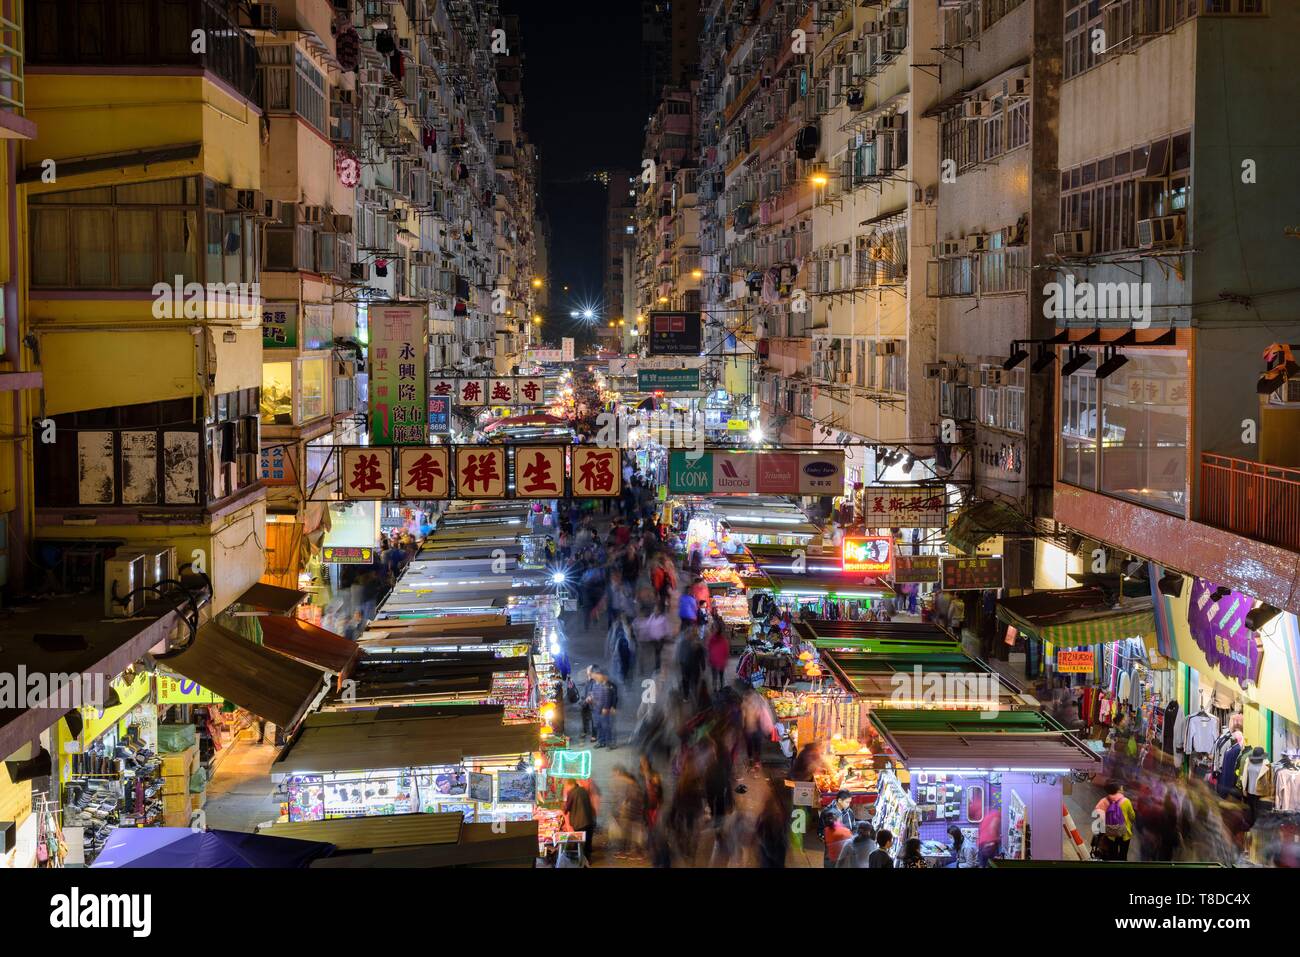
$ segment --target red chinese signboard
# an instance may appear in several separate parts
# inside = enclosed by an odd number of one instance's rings
[[[504,447],[465,447],[456,449],[456,497],[464,499],[503,498],[506,494],[507,479],[506,464],[506,451]]]
[[[892,573],[894,544],[893,539],[887,536],[878,536],[858,537],[845,537],[842,548],[842,571],[887,577]]]
[[[445,499],[449,497],[450,483],[450,450],[446,447],[404,448],[400,453],[399,476],[399,499]]]
[[[578,498],[599,497],[615,497],[621,493],[622,464],[619,449],[601,449],[576,446],[573,450],[573,496]]]
[[[541,405],[544,401],[544,380],[540,378],[524,378],[517,380],[516,400],[519,405]]]
[[[565,449],[561,447],[544,447],[522,446],[514,450],[515,474],[515,498],[554,498],[563,496],[565,485]]]
[[[456,384],[457,388],[457,404],[463,406],[482,406],[487,404],[487,389],[485,380],[458,380]]]
[[[359,447],[343,449],[342,456],[343,463],[342,486],[344,499],[384,500],[392,498],[393,482],[393,465],[391,449]]]
[[[1001,589],[1003,585],[1003,561],[1001,557],[981,557],[977,558],[945,558],[941,560],[941,586],[944,591],[965,590]]]
[[[488,400],[490,405],[497,406],[506,406],[513,405],[515,401],[515,385],[513,380],[508,378],[489,380],[489,387]]]

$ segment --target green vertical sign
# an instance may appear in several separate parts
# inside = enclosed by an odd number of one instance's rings
[[[670,452],[668,488],[672,494],[706,494],[713,491],[713,454],[709,452],[699,453],[687,450]]]

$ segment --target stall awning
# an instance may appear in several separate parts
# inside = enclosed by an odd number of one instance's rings
[[[1096,769],[1100,762],[1099,756],[1047,715],[1031,711],[1001,711],[990,719],[980,712],[946,711],[942,712],[876,709],[871,713],[871,721],[884,737],[901,763],[913,769],[984,769],[1039,770]]]
[[[968,506],[958,513],[946,536],[950,545],[964,553],[974,553],[980,544],[991,537],[1003,534],[1032,534],[1035,530],[1033,524],[1025,517],[1006,504],[998,501],[981,501]]]
[[[860,575],[851,575],[827,573],[811,573],[807,574],[768,574],[764,577],[776,593],[811,596],[833,594],[848,597],[874,598],[891,596],[893,592],[889,587],[874,579],[865,579]],[[758,582],[757,587],[764,587]]]
[[[301,719],[323,688],[320,670],[252,642],[213,622],[201,626],[195,638],[188,647],[176,653],[158,657],[169,669],[281,727],[291,728]]]
[[[504,709],[499,706],[441,708],[389,707],[375,710],[320,713],[310,715],[297,739],[281,753],[272,767],[273,775],[391,769],[462,763],[467,758],[525,755],[537,750],[541,725],[535,723],[503,724]]]
[[[982,660],[960,653],[923,652],[918,654],[874,654],[857,651],[828,651],[822,653],[821,660],[847,691],[872,701],[890,702],[899,700],[899,690],[908,686],[899,682],[900,675],[907,681],[918,675],[923,684],[910,693],[924,695],[927,679],[934,675],[933,686],[938,693],[952,692],[954,704],[965,699],[970,707],[982,706],[989,700],[976,693],[987,690],[997,695],[1002,707],[1011,708],[1017,706],[1020,688],[994,671]]]
[[[1116,604],[1100,589],[1092,587],[1040,591],[1027,595],[1001,599],[997,612],[1000,620],[1031,636],[1069,647],[1108,642],[1133,637],[1154,638],[1156,628],[1151,598],[1124,599]]]
[[[280,615],[289,614],[303,601],[309,596],[307,592],[259,582],[244,592],[235,602],[247,605]]]
[[[264,646],[280,653],[334,672],[345,674],[350,671],[362,653],[357,643],[306,621],[292,617],[266,616],[260,619]]]
[[[933,624],[913,622],[883,622],[806,618],[794,625],[798,637],[821,648],[852,648],[866,652],[882,654],[897,653],[912,654],[930,652],[961,653],[961,644],[954,636]]]
[[[275,824],[269,829],[270,836],[331,843],[340,851],[366,849],[454,844],[460,841],[463,818],[462,812],[448,813],[419,813],[301,822],[284,822]]]

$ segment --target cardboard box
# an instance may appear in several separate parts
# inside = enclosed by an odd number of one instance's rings
[[[163,785],[162,792],[163,796],[174,795],[189,793],[189,777],[182,775],[168,775],[163,778]]]
[[[196,745],[179,752],[162,754],[162,770],[165,777],[180,776],[188,778],[194,770],[194,765],[198,758],[199,749]]]
[[[187,825],[188,823],[188,813],[192,809],[189,792],[178,794],[167,794],[163,795],[163,800],[164,816],[176,813],[184,813],[187,817]]]
[[[191,794],[190,796],[191,802],[191,808],[194,810],[198,810],[204,807],[206,800],[206,791]]]
[[[165,811],[163,815],[163,826],[188,828],[190,824],[191,811],[188,807],[182,810],[173,812]]]

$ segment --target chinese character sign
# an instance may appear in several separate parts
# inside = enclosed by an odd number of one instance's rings
[[[514,380],[507,378],[489,380],[489,393],[488,400],[490,405],[497,406],[508,406],[515,403],[515,393]]]
[[[263,309],[263,348],[295,348],[298,342],[298,305],[294,303],[265,303]]]
[[[399,451],[399,499],[445,499],[449,497],[450,481],[449,448],[444,447],[404,448]]]
[[[483,380],[458,380],[456,384],[457,391],[456,396],[456,404],[463,406],[482,406],[487,404],[487,383]]]
[[[343,466],[342,485],[344,499],[368,499],[379,500],[391,498],[393,481],[391,450],[377,448],[354,447],[342,449]]]
[[[291,486],[296,484],[297,480],[292,456],[289,448],[282,444],[262,448],[260,452],[260,476],[262,484],[270,486]]]
[[[573,450],[573,496],[577,498],[618,496],[621,492],[622,467],[619,449],[601,449],[576,446]]]
[[[456,384],[455,380],[447,379],[434,379],[430,386],[430,396],[450,398],[456,393]]]
[[[553,498],[563,496],[565,485],[565,449],[561,447],[544,447],[520,446],[514,450],[515,472],[515,497],[520,498]]]
[[[503,498],[506,494],[506,449],[500,446],[462,447],[456,450],[457,497],[462,499]]]
[[[941,558],[941,586],[944,591],[967,590],[999,589],[1003,587],[1003,561],[1001,557],[981,557],[977,558]]]
[[[422,307],[394,306],[376,306],[370,308],[370,386],[369,397],[371,442],[375,445],[423,445],[427,443],[427,414],[425,400],[427,382],[426,359],[426,310]]]
[[[946,525],[944,488],[937,486],[918,487],[888,486],[872,486],[864,490],[863,522],[867,528],[941,528]]]
[[[522,378],[517,381],[517,390],[516,403],[522,405],[541,405],[544,401],[544,380],[540,378]]]

